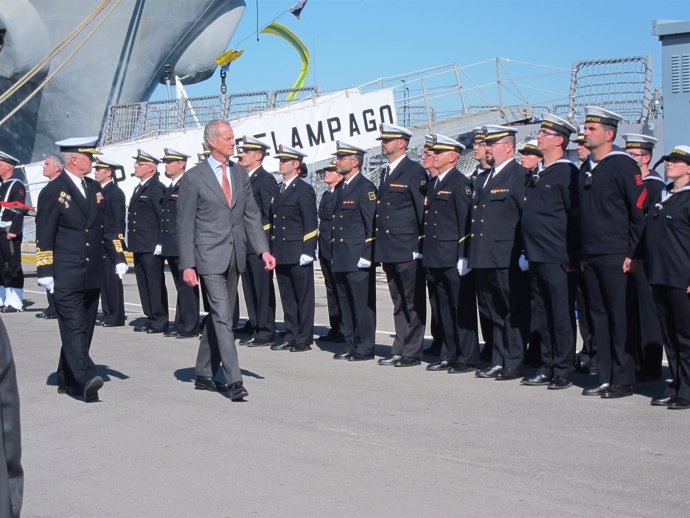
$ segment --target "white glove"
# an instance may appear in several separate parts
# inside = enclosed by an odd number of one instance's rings
[[[37,279],[37,281],[38,285],[44,287],[48,292],[53,293],[54,291],[54,277],[50,276],[52,277],[42,277]]]
[[[300,255],[299,264],[301,266],[303,266],[311,264],[314,260],[314,258],[306,254],[302,254]]]
[[[161,244],[157,244],[154,250],[153,254],[157,256],[161,255],[162,253],[162,246]]]
[[[520,255],[518,262],[519,268],[523,271],[527,271],[529,268],[529,263],[527,259],[526,259],[524,255]]]
[[[458,258],[457,269],[459,276],[463,276],[470,272],[471,270],[468,265],[469,263],[468,259],[464,258],[460,258],[459,260]]]
[[[413,260],[420,260],[423,258],[423,254],[418,252],[414,252],[413,250],[412,257],[413,255]]]
[[[115,271],[121,280],[123,280],[125,275],[128,271],[128,267],[126,263],[119,263],[115,265]]]
[[[363,269],[371,267],[372,262],[363,258],[360,258],[358,261],[357,266],[358,268],[362,268]]]

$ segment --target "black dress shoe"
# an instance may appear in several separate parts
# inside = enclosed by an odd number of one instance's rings
[[[167,329],[169,330],[165,330],[163,334],[166,337],[177,337],[179,334],[176,330],[172,329]]]
[[[532,376],[525,377],[519,382],[523,385],[530,386],[541,386],[548,385],[551,381],[551,377],[543,373],[540,372]]]
[[[115,323],[103,322],[101,325],[101,326],[106,328],[117,327],[121,327],[125,325],[124,323]]]
[[[380,359],[377,361],[378,365],[385,366],[392,366],[398,360],[402,358],[402,356],[400,355],[395,355],[388,358],[383,359],[385,358]]]
[[[215,382],[212,377],[200,376],[196,376],[194,383],[194,390],[205,390],[213,392],[217,392],[217,387]]]
[[[348,352],[345,352],[341,353],[336,353],[333,355],[333,359],[336,360],[348,360],[352,353]]]
[[[477,370],[475,373],[475,377],[487,379],[491,378],[495,379],[499,375],[503,369],[501,366],[496,365],[482,370]]]
[[[448,370],[448,374],[465,373],[473,372],[476,370],[476,366],[467,364],[461,362],[457,362],[451,366]]]
[[[166,329],[164,329],[148,328],[146,331],[147,334],[162,334],[166,332]]]
[[[690,400],[678,397],[673,397],[669,403],[667,408],[671,410],[679,410],[690,409]]]
[[[274,344],[270,346],[271,351],[272,350],[279,351],[289,351],[295,344],[291,342],[287,341],[284,342],[280,344]]]
[[[236,382],[228,386],[227,397],[232,401],[241,401],[245,399],[249,394],[246,388],[244,387],[242,382]]]
[[[364,361],[373,360],[375,355],[371,354],[369,355],[360,353],[353,353],[347,358],[349,362],[350,361]]]
[[[98,401],[98,392],[103,385],[103,379],[99,376],[94,376],[85,384],[83,393],[83,397],[85,402],[91,402]]]
[[[504,369],[497,374],[495,379],[499,381],[516,380],[514,379],[522,378],[523,374],[521,370],[511,369]]]
[[[558,376],[554,376],[547,388],[549,390],[559,390],[569,388],[572,384],[572,379],[564,376],[556,375]]]
[[[619,398],[631,396],[633,395],[633,389],[632,385],[611,384],[601,395],[602,398]]]
[[[194,333],[178,332],[176,339],[181,339],[198,338],[198,333]]]
[[[420,365],[421,362],[419,358],[403,356],[394,362],[394,367],[408,367]]]
[[[311,346],[307,344],[295,344],[290,348],[290,352],[304,352],[312,350]]]
[[[274,342],[270,340],[266,340],[255,338],[251,338],[251,339],[240,341],[240,345],[244,345],[248,347],[261,347],[270,346],[274,344]]]
[[[148,326],[142,325],[138,325],[133,327],[133,331],[136,332],[148,332]]]
[[[4,306],[0,311],[0,312],[5,313],[11,313],[22,312],[22,310],[20,309],[18,309],[12,306]]]
[[[35,313],[35,318],[46,319],[55,319],[57,318],[57,314],[52,313],[40,312],[36,314]]]
[[[437,362],[433,363],[426,366],[426,370],[435,372],[436,371],[446,371],[450,369],[451,366],[452,368],[452,363],[444,360]]]
[[[585,389],[582,391],[582,395],[585,396],[596,396],[601,397],[602,394],[609,388],[609,384],[605,383],[596,387]]]
[[[658,397],[654,398],[650,401],[650,405],[653,406],[668,406],[671,402],[673,398],[669,396],[661,396],[663,397]]]

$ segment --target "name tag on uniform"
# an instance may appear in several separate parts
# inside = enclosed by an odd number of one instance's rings
[[[141,201],[145,201],[149,198],[145,195],[143,195],[139,197],[139,200]]]
[[[171,194],[171,199],[177,199],[179,195],[177,194]]]

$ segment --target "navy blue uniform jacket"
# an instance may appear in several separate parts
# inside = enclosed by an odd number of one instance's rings
[[[358,271],[357,264],[360,258],[368,260],[373,262],[375,233],[374,226],[376,207],[376,188],[372,182],[359,172],[346,187],[344,181],[337,186],[334,192],[337,197],[333,226],[332,257],[331,264],[334,272],[353,272]]]
[[[86,290],[98,288],[102,285],[104,262],[106,252],[114,264],[125,262],[121,242],[117,237],[117,230],[112,226],[105,225],[106,200],[102,194],[100,184],[86,177],[87,191],[86,199],[63,170],[59,176],[45,186],[40,193],[38,203],[39,208],[36,219],[36,230],[37,240],[36,249],[37,277],[54,277],[56,289]]]
[[[428,268],[443,268],[456,267],[458,259],[467,257],[470,232],[470,216],[472,189],[471,180],[455,169],[450,169],[441,183],[436,184],[436,179],[430,180],[427,197],[427,207],[424,225],[423,252],[422,265]]]
[[[275,186],[271,206],[271,250],[278,265],[287,264],[298,264],[302,253],[316,259],[316,249],[318,229],[316,198],[313,187],[297,176],[290,184],[281,195],[280,190],[282,183]]]

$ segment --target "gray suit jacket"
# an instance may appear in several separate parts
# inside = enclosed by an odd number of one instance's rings
[[[227,269],[234,249],[238,271],[243,273],[246,263],[246,240],[250,242],[256,253],[260,254],[269,250],[262,223],[261,215],[251,191],[250,180],[243,166],[230,162],[230,177],[232,188],[232,206],[229,207],[221,187],[210,165],[205,160],[184,174],[180,183],[179,195],[177,203],[177,220],[179,251],[179,269],[195,268],[199,275],[224,273]]]

